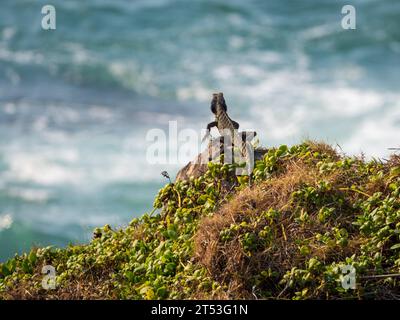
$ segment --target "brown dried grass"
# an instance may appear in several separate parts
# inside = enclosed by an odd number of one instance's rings
[[[288,162],[282,171],[275,177],[261,184],[242,190],[229,202],[222,206],[214,216],[205,218],[200,222],[198,231],[195,237],[195,256],[198,262],[206,267],[211,277],[227,286],[224,298],[255,298],[249,280],[262,271],[270,269],[277,272],[282,276],[284,272],[294,267],[300,267],[307,257],[299,253],[297,241],[311,239],[317,232],[323,234],[328,228],[317,220],[317,210],[311,207],[307,210],[312,222],[305,226],[298,223],[295,218],[297,209],[292,200],[292,193],[304,185],[315,186],[322,179],[329,182],[333,187],[331,193],[346,192],[346,196],[349,201],[339,206],[335,204],[335,217],[331,219],[329,229],[339,222],[350,230],[353,228],[349,215],[355,214],[352,209],[351,203],[364,195],[348,190],[339,191],[359,181],[355,181],[360,176],[335,172],[322,176],[315,165],[309,165],[301,160],[297,159]],[[238,236],[232,240],[224,242],[220,238],[220,232],[234,224],[254,219],[270,209],[275,209],[281,213],[279,218],[274,223],[275,233],[273,243],[260,251],[256,251],[250,255],[243,250]],[[359,250],[360,240],[356,237],[351,239],[346,247],[331,247],[311,244],[311,252],[308,257],[318,257],[327,263],[336,259],[344,258]],[[321,153],[329,153],[333,159],[340,159],[339,155],[327,145],[321,144],[314,144],[315,150]],[[281,287],[271,281],[269,289],[276,296],[282,291]],[[368,186],[372,191],[381,187],[379,184]],[[251,231],[256,233],[261,230],[264,224]]]

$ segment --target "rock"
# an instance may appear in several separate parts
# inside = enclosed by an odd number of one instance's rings
[[[204,174],[207,170],[208,166],[207,167],[208,162],[216,159],[219,155],[223,153],[223,137],[219,137],[210,141],[208,148],[201,153],[196,156],[195,159],[190,162],[181,169],[178,173],[176,177],[175,181],[179,181],[188,180],[190,177],[197,178]],[[262,159],[262,158],[268,150],[264,148],[258,148],[254,150],[254,161]]]
[[[216,139],[212,139],[209,144],[206,150],[196,156],[195,159],[190,162],[181,169],[178,173],[176,177],[176,181],[187,180],[191,177],[197,178],[202,175],[206,172],[208,167],[207,165],[210,159],[216,159],[220,153],[223,146],[223,138],[218,138]]]

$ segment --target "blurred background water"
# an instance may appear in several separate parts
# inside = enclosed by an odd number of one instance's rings
[[[368,157],[387,157],[389,147],[400,146],[400,2],[396,0],[355,0],[351,1],[313,0],[193,0],[51,0],[57,11],[57,28],[54,32],[41,30],[41,9],[48,1],[22,0],[1,0],[0,8],[0,261],[37,245],[62,245],[89,241],[92,228],[108,223],[115,227],[125,226],[132,218],[150,210],[157,190],[166,182],[159,172],[167,169],[173,177],[180,165],[151,165],[146,160],[146,133],[151,128],[167,129],[168,120],[178,120],[178,129],[191,128],[199,131],[212,119],[208,104],[213,91],[224,91],[231,116],[244,128],[257,130],[262,145],[293,144],[306,138],[321,139],[340,145],[347,154],[365,152]],[[357,30],[341,29],[341,7],[350,3],[357,8]]]

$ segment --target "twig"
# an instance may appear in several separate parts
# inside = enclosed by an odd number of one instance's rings
[[[382,278],[399,277],[400,277],[400,273],[396,273],[398,274],[387,274],[377,275],[365,276],[359,277],[362,279],[369,279]]]
[[[286,284],[283,290],[281,291],[277,297],[278,298],[280,298],[286,291],[289,287],[290,286],[289,284],[291,280],[291,277]]]
[[[156,210],[158,208],[153,208],[153,209],[149,214],[150,218]]]
[[[362,191],[356,189],[348,188],[339,188],[339,190],[344,191],[353,191],[361,194],[366,196],[370,198],[372,196]]]
[[[283,236],[285,241],[287,242],[287,238],[285,230],[283,223],[282,222],[281,227]]]

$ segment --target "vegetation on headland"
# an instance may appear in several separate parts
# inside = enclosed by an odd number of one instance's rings
[[[93,239],[88,245],[72,245],[63,249],[50,247],[33,249],[28,253],[14,258],[0,265],[0,298],[9,299],[259,299],[400,299],[400,225],[400,156],[393,155],[390,159],[367,161],[361,157],[348,157],[321,143],[306,142],[289,148],[285,146],[271,149],[255,164],[250,187],[247,177],[236,177],[233,173],[236,165],[210,163],[207,172],[199,178],[167,185],[159,191],[154,203],[159,212],[133,219],[125,229],[114,230],[107,225],[94,231]],[[42,289],[42,268],[46,264],[56,268],[56,290]],[[356,289],[343,288],[343,266],[354,266],[356,273]]]

